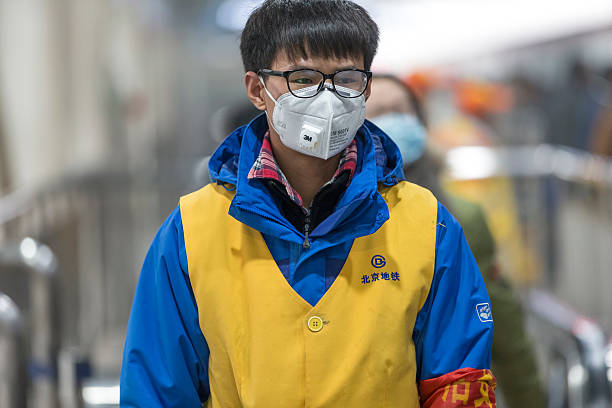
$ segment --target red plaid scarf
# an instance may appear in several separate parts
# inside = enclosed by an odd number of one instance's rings
[[[248,175],[248,179],[266,179],[275,180],[279,182],[284,186],[289,197],[299,206],[304,209],[303,201],[300,195],[290,184],[275,160],[272,150],[270,139],[269,130],[264,136],[262,146],[258,157],[252,167]],[[346,171],[350,172],[347,186],[353,176],[355,171],[357,160],[357,145],[354,139],[344,150],[341,157],[338,168],[331,179],[326,185],[333,183],[340,174]]]

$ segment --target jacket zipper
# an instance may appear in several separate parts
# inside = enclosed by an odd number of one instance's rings
[[[309,234],[311,219],[311,214],[310,210],[306,210],[306,212],[304,222],[304,238],[303,245],[302,245],[304,249],[308,249],[310,246],[309,238]]]

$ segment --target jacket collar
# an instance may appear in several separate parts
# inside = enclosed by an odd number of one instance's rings
[[[378,182],[390,187],[404,178],[400,152],[390,138],[368,120],[358,131],[355,139],[358,145],[357,167],[353,179],[340,199],[334,212],[313,230],[310,236],[330,244],[337,243],[373,233],[389,218],[388,206],[378,192]],[[285,240],[299,243],[303,242],[303,235],[281,215],[274,200],[261,180],[249,180],[247,176],[261,148],[263,137],[268,129],[267,119],[264,112],[244,126],[237,129],[225,139],[209,160],[209,173],[212,181],[237,191],[230,206],[229,214],[241,222],[261,232]]]

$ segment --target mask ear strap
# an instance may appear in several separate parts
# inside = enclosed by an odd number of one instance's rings
[[[258,77],[268,96],[272,99],[275,104],[277,103],[276,99],[273,97],[267,88],[263,79],[261,75],[258,75]]]

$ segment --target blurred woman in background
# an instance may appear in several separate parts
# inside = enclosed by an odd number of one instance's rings
[[[440,181],[441,160],[436,157],[428,143],[426,126],[427,122],[423,105],[414,91],[397,77],[389,75],[375,75],[370,98],[367,103],[367,118],[371,120],[393,139],[398,146],[402,155],[406,179],[427,188],[446,206],[462,225],[467,239],[483,276],[490,298],[495,317],[495,326],[492,357],[492,365],[504,398],[509,408],[537,408],[545,406],[545,398],[538,375],[533,349],[525,331],[522,307],[516,294],[510,285],[501,275],[497,265],[495,243],[482,209],[478,204],[449,193],[442,188]]]

